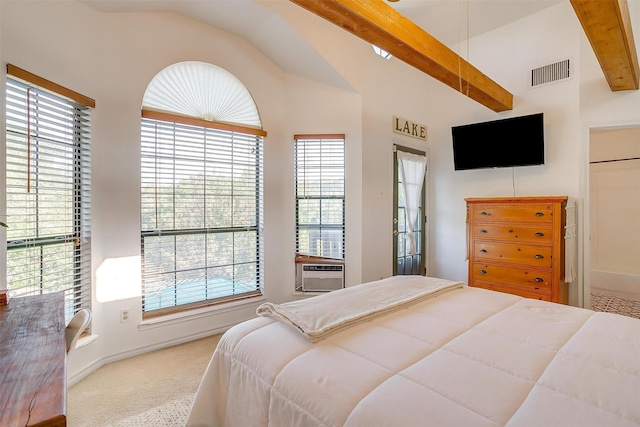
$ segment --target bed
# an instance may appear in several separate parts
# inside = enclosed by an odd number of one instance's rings
[[[640,426],[640,320],[465,286],[459,282],[420,276],[397,276],[286,304],[263,304],[258,310],[259,316],[231,328],[222,337],[205,372],[187,420],[187,426],[490,426]]]

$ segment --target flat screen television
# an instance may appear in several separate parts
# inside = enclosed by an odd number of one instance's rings
[[[544,147],[543,113],[492,121],[452,127],[454,169],[458,170],[543,165],[545,160]]]

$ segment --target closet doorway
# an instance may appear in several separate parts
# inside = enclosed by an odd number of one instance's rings
[[[640,300],[640,124],[639,126],[610,129],[591,129],[589,136],[589,231],[589,257],[585,269],[589,269],[589,279],[585,297],[585,306],[594,306],[601,295],[613,296]]]

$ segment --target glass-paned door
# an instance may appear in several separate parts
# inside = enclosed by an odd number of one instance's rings
[[[427,174],[425,173],[420,192],[417,198],[413,197],[418,204],[412,209],[408,209],[408,199],[399,169],[398,162],[398,151],[426,157],[424,152],[400,146],[396,146],[394,153],[394,191],[393,246],[393,275],[426,275],[426,235],[425,228],[426,224],[425,205]],[[409,223],[408,211],[416,212],[415,222],[412,234]]]

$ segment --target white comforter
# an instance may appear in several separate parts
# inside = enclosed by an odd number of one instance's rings
[[[551,303],[475,288],[464,287],[437,294],[433,297],[334,334],[313,344],[289,324],[272,318],[259,317],[235,326],[223,336],[204,375],[187,422],[188,426],[297,426],[546,426],[640,426],[640,320]]]

